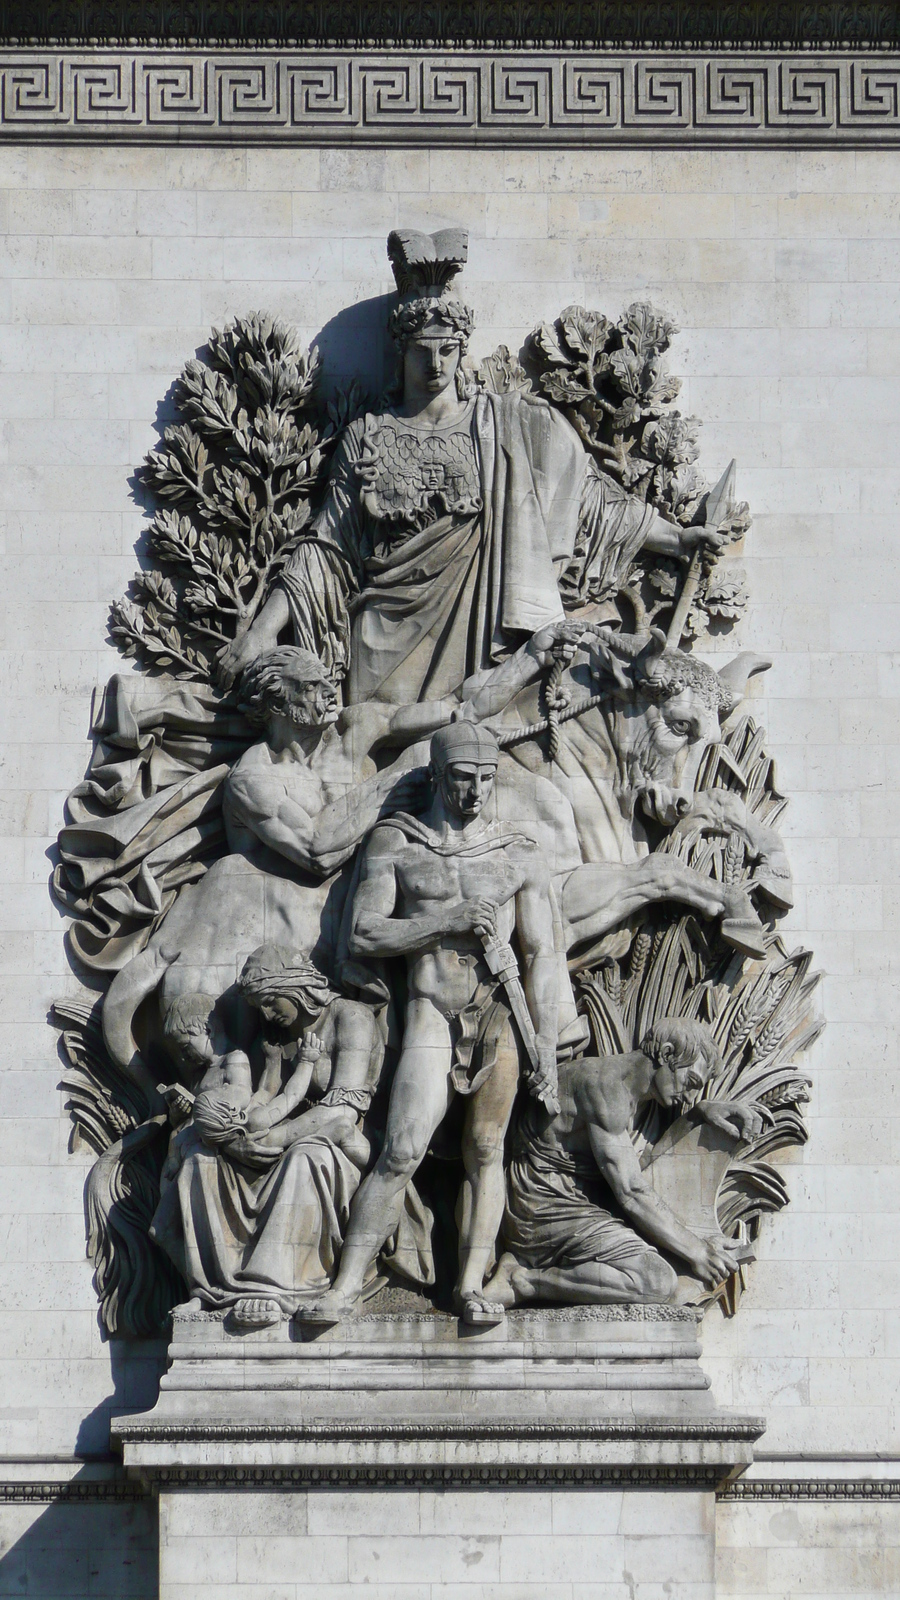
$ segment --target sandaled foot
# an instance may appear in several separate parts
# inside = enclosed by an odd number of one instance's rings
[[[247,1297],[237,1301],[232,1309],[231,1316],[235,1326],[243,1328],[262,1328],[279,1324],[282,1318],[282,1313],[278,1302],[272,1299]]]
[[[504,1321],[507,1307],[498,1300],[488,1299],[486,1294],[469,1291],[456,1295],[456,1302],[459,1316],[463,1322],[470,1326],[494,1326]]]
[[[331,1290],[308,1306],[299,1308],[295,1315],[299,1321],[318,1326],[331,1326],[346,1320],[350,1320],[357,1314],[359,1303],[359,1295],[347,1295]]]
[[[210,1308],[205,1307],[199,1297],[195,1296],[187,1300],[178,1304],[172,1308],[171,1315],[174,1317],[187,1317],[206,1310]]]

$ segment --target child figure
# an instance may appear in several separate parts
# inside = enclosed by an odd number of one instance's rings
[[[198,1095],[207,1092],[228,1092],[233,1088],[241,1093],[250,1076],[250,1063],[244,1052],[232,1049],[216,1012],[214,997],[200,992],[181,996],[167,1013],[164,1024],[164,1040],[185,1070],[185,1074],[196,1087],[197,1094],[180,1083],[156,1086],[166,1103],[173,1131],[160,1179],[161,1195],[175,1180],[193,1141],[193,1109]]]
[[[179,997],[166,1014],[164,1025],[164,1039],[198,1090],[221,1088],[231,1082],[242,1083],[244,1073],[249,1072],[249,1060],[243,1051],[232,1050],[212,996],[199,992]],[[178,1092],[178,1085],[166,1094]],[[192,1103],[193,1096],[187,1096],[187,1104]]]
[[[365,1122],[379,1079],[384,1051],[383,1029],[370,1007],[335,992],[307,956],[272,944],[251,952],[239,976],[240,995],[261,1019],[263,1066],[255,1092],[247,1057],[224,1036],[209,995],[186,995],[166,1016],[166,1038],[184,1063],[183,1077],[197,1095],[177,1085],[162,1092],[185,1124],[172,1141],[172,1167],[154,1222],[154,1235],[202,1305],[226,1307],[233,1326],[246,1329],[272,1326],[333,1281],[354,1193],[371,1157]],[[386,1264],[418,1284],[434,1282],[430,1216],[411,1187],[407,1192]]]
[[[323,1040],[316,1033],[308,1032],[294,1058],[294,1070],[280,1091],[271,1071],[266,1072],[254,1092],[249,1058],[243,1051],[230,1048],[212,997],[199,993],[181,997],[167,1014],[163,1034],[194,1076],[203,1069],[195,1096],[177,1084],[160,1089],[175,1120],[183,1121],[190,1116],[206,1147],[222,1151],[253,1166],[271,1166],[288,1145],[319,1134],[329,1137],[361,1168],[369,1157],[369,1144],[357,1127],[357,1114],[337,1116],[326,1107],[314,1107],[299,1117],[292,1116],[308,1092],[313,1071],[324,1050]]]

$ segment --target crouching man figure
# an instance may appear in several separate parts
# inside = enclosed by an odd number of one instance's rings
[[[371,1262],[395,1226],[403,1191],[421,1163],[455,1093],[468,1097],[462,1144],[465,1178],[459,1206],[460,1261],[455,1304],[466,1322],[500,1322],[505,1311],[485,1298],[483,1287],[504,1208],[504,1140],[522,1068],[532,1093],[552,1099],[555,1088],[559,985],[549,865],[532,838],[482,815],[491,795],[500,751],[492,734],[474,723],[458,722],[436,733],[431,742],[432,805],[420,820],[400,813],[374,830],[365,853],[361,885],[355,897],[350,948],[358,956],[406,957],[408,998],[402,1051],[392,1085],[384,1146],[376,1164],[355,1197],[335,1286],[304,1316],[316,1322],[334,1322],[353,1312]],[[538,1069],[530,1071],[502,989],[484,962],[484,940],[496,935],[505,941],[517,937],[522,982],[537,1041]]]
[[[560,1112],[551,1120],[531,1103],[520,1122],[507,1179],[508,1190],[503,1232],[508,1248],[485,1292],[495,1302],[510,1306],[545,1300],[572,1303],[656,1302],[672,1300],[677,1287],[677,1273],[653,1246],[660,1246],[687,1262],[691,1272],[710,1288],[724,1280],[739,1263],[741,1247],[718,1234],[705,1238],[689,1230],[655,1193],[643,1171],[631,1138],[640,1110],[651,1100],[680,1115],[719,1068],[720,1059],[712,1037],[701,1023],[666,1017],[654,1024],[638,1051],[611,1057],[581,1057],[559,1068]],[[709,1121],[746,1115],[743,1107],[711,1102]],[[632,1227],[612,1215],[602,1204],[601,1177]]]

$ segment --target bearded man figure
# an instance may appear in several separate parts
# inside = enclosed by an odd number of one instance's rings
[[[703,542],[715,547],[722,542],[715,528],[680,529],[620,487],[589,458],[575,430],[558,410],[529,390],[473,393],[461,365],[473,326],[473,313],[446,288],[467,258],[467,234],[461,229],[430,236],[395,231],[387,247],[402,297],[389,322],[402,370],[402,399],[388,411],[367,414],[349,425],[335,453],[325,505],[281,573],[252,629],[222,652],[220,667],[226,687],[249,661],[272,646],[290,622],[297,643],[328,655],[337,673],[349,669],[343,692],[348,705],[372,698],[397,704],[442,697],[509,654],[524,637],[564,616],[557,584],[575,559],[591,562],[591,592],[615,592],[616,583],[643,545],[679,557]]]
[[[308,651],[285,645],[254,661],[243,673],[240,692],[247,717],[265,736],[245,752],[226,779],[222,804],[230,854],[216,861],[198,883],[185,888],[146,948],[116,976],[103,1004],[104,1037],[114,1059],[139,1077],[142,1071],[133,1026],[136,1008],[160,985],[163,1012],[180,995],[201,991],[220,997],[232,988],[243,960],[255,946],[272,941],[308,951],[326,973],[333,969],[353,853],[382,816],[422,799],[428,735],[457,716],[492,717],[548,664],[570,662],[577,643],[578,625],[559,623],[538,633],[492,672],[463,687],[467,695],[402,706],[373,701],[341,709],[337,686],[325,665]],[[145,1085],[153,1095],[156,1081],[148,1076]]]
[[[743,1246],[716,1233],[704,1236],[692,1230],[655,1194],[633,1143],[640,1112],[652,1102],[675,1116],[689,1106],[716,1126],[735,1121],[735,1138],[762,1125],[757,1112],[731,1102],[706,1103],[696,1100],[707,1081],[722,1069],[721,1057],[705,1025],[677,1017],[664,1017],[653,1025],[637,1050],[618,1056],[578,1058],[559,1068],[560,1109],[551,1120],[528,1107],[517,1128],[508,1177],[503,1233],[508,1247],[486,1292],[498,1303],[508,1306],[554,1301],[592,1304],[672,1301],[678,1288],[677,1274],[660,1249],[683,1260],[701,1282],[711,1288],[722,1282],[741,1261]],[[622,1215],[607,1208],[611,1201]]]

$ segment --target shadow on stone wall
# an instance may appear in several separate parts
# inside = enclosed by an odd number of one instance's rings
[[[373,404],[377,404],[386,389],[394,383],[397,373],[396,351],[388,332],[389,314],[397,302],[396,294],[386,294],[364,300],[343,309],[327,322],[310,343],[319,349],[323,362],[323,393],[327,396],[356,379]]]
[[[89,1494],[133,1493],[130,1486],[92,1482],[87,1468],[66,1487],[66,1496],[46,1504],[13,1503],[0,1506],[0,1596],[39,1596],[51,1600],[158,1600],[158,1531],[157,1502],[152,1497],[88,1499]]]
[[[109,1430],[111,1417],[152,1409],[158,1399],[159,1381],[168,1360],[168,1340],[141,1341],[113,1338],[105,1341],[109,1356],[112,1393],[104,1398],[79,1424],[75,1448],[76,1455],[83,1458],[105,1458],[109,1451]]]

